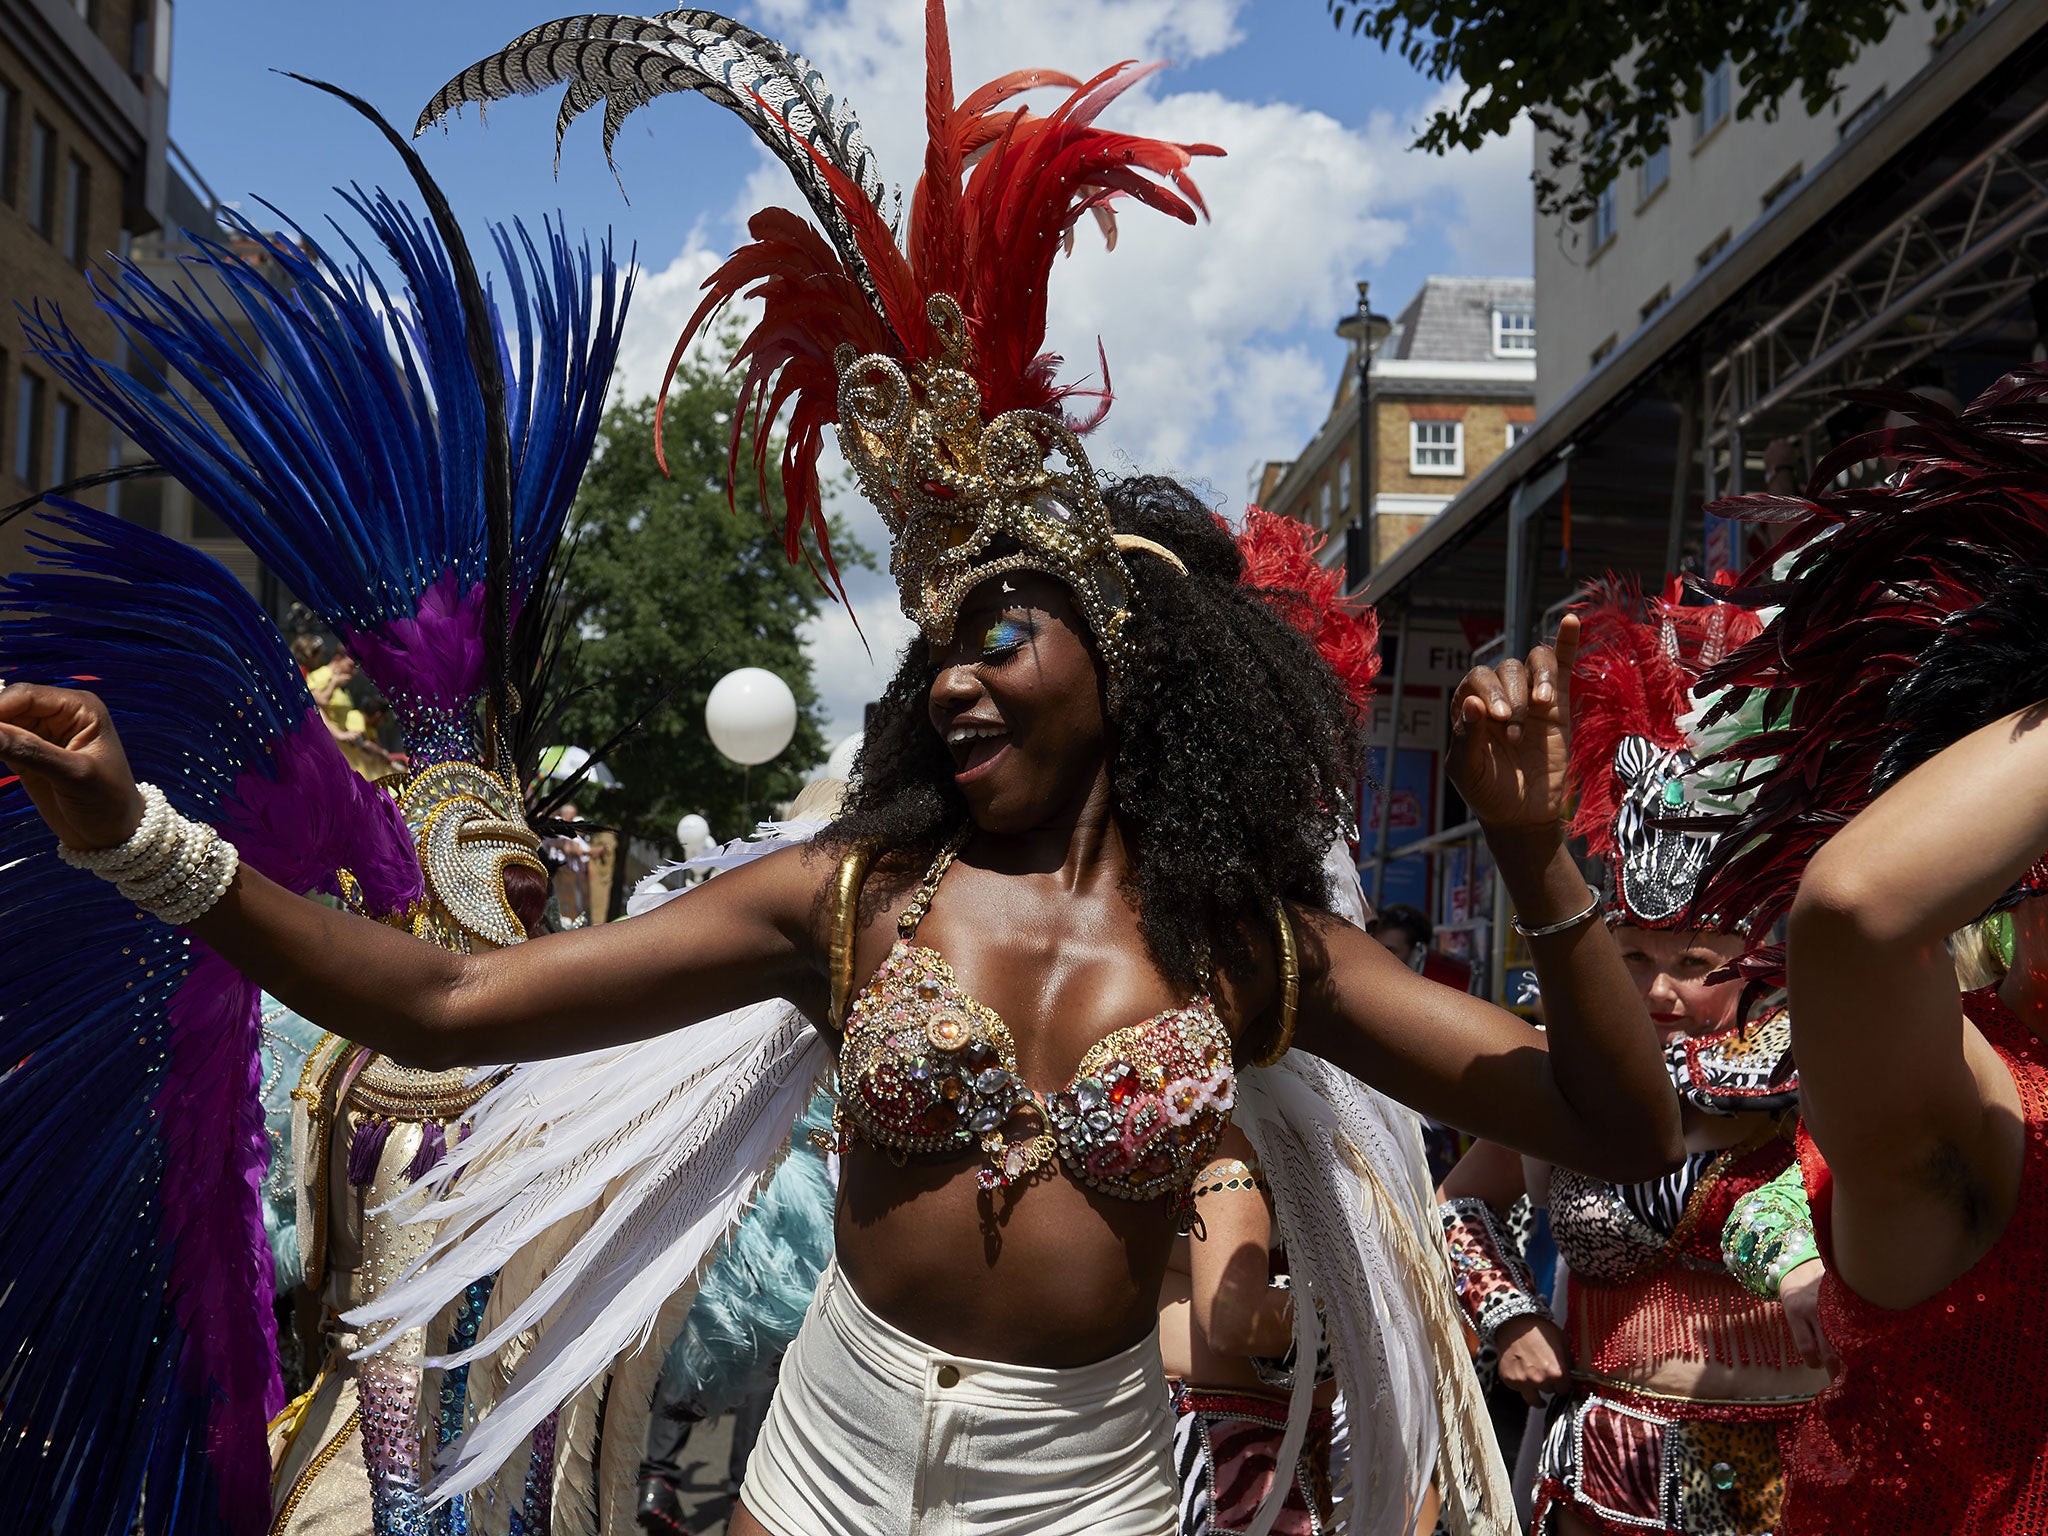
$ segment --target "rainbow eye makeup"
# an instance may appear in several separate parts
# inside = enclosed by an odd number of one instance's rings
[[[981,650],[984,658],[995,658],[1007,655],[1021,648],[1034,636],[1033,626],[1019,620],[1004,618],[993,622],[984,633],[981,643]]]

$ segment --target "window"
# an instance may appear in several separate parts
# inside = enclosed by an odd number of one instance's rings
[[[1839,137],[1845,140],[1855,135],[1876,118],[1886,98],[1885,88],[1880,86],[1878,90],[1844,120],[1839,127]]]
[[[1350,458],[1346,457],[1339,462],[1339,486],[1337,499],[1340,507],[1347,515],[1350,511],[1353,503],[1352,466]]]
[[[65,483],[77,477],[77,455],[80,408],[76,402],[60,399],[56,404],[52,445],[52,480],[56,483]]]
[[[1493,351],[1496,356],[1534,355],[1536,349],[1534,309],[1511,305],[1495,307],[1493,311]]]
[[[1714,262],[1731,242],[1732,230],[1725,229],[1701,251],[1696,259],[1697,270],[1704,270]]]
[[[53,233],[57,175],[57,147],[55,131],[39,118],[33,121],[30,134],[26,206],[24,212],[31,226],[47,239]]]
[[[1761,210],[1767,212],[1796,187],[1803,177],[1803,165],[1795,165],[1763,194],[1761,201]]]
[[[43,483],[41,449],[45,385],[42,378],[24,368],[17,390],[14,451],[11,465],[15,478],[32,490],[40,489]]]
[[[1319,500],[1321,523],[1324,528],[1330,527],[1332,516],[1333,494],[1332,485],[1326,478],[1321,484]]]
[[[5,80],[0,80],[0,199],[11,204],[15,201],[17,182],[17,165],[20,158],[20,100],[18,91]]]
[[[1617,230],[1617,214],[1615,186],[1611,183],[1598,196],[1591,220],[1592,253],[1597,254],[1614,240]]]
[[[1463,475],[1462,421],[1447,421],[1410,421],[1411,473],[1419,475]]]
[[[1732,101],[1732,71],[1730,62],[1725,59],[1713,70],[1702,77],[1700,104],[1693,117],[1693,134],[1695,146],[1703,142],[1729,117]]]
[[[1533,428],[1533,422],[1509,421],[1506,425],[1506,445],[1510,450],[1528,437]]]
[[[1647,324],[1669,301],[1671,293],[1670,287],[1667,283],[1639,308],[1639,323]]]
[[[1638,169],[1638,204],[1646,203],[1668,183],[1670,176],[1670,145],[1668,135],[1665,142],[1645,157]]]
[[[1595,347],[1589,356],[1589,366],[1596,368],[1604,362],[1616,349],[1618,337],[1611,334],[1605,340]]]
[[[84,161],[74,155],[67,162],[62,248],[65,259],[76,267],[84,268],[88,254],[90,171]]]

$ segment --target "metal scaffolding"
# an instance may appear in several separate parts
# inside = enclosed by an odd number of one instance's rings
[[[1705,370],[1701,450],[1708,497],[1743,492],[1745,447],[1779,436],[1805,437],[1811,459],[1812,434],[1840,391],[1880,386],[1916,363],[1988,327],[2021,303],[2048,272],[2048,103],[2042,104],[1948,177],[1792,301],[1746,334]]]

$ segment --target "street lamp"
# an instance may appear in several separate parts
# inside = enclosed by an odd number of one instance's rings
[[[1357,369],[1356,392],[1359,424],[1356,479],[1358,495],[1354,519],[1346,535],[1346,591],[1361,587],[1377,562],[1377,542],[1371,514],[1373,426],[1370,393],[1370,366],[1373,353],[1391,331],[1390,319],[1371,311],[1368,280],[1358,280],[1355,312],[1338,319],[1334,331],[1353,346]]]

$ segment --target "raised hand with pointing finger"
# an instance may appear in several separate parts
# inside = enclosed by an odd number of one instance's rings
[[[1449,772],[1475,818],[1489,829],[1554,829],[1561,843],[1568,794],[1567,765],[1570,731],[1570,677],[1578,649],[1580,620],[1568,614],[1560,624],[1555,646],[1537,645],[1525,660],[1509,657],[1492,667],[1473,667],[1454,696]]]

